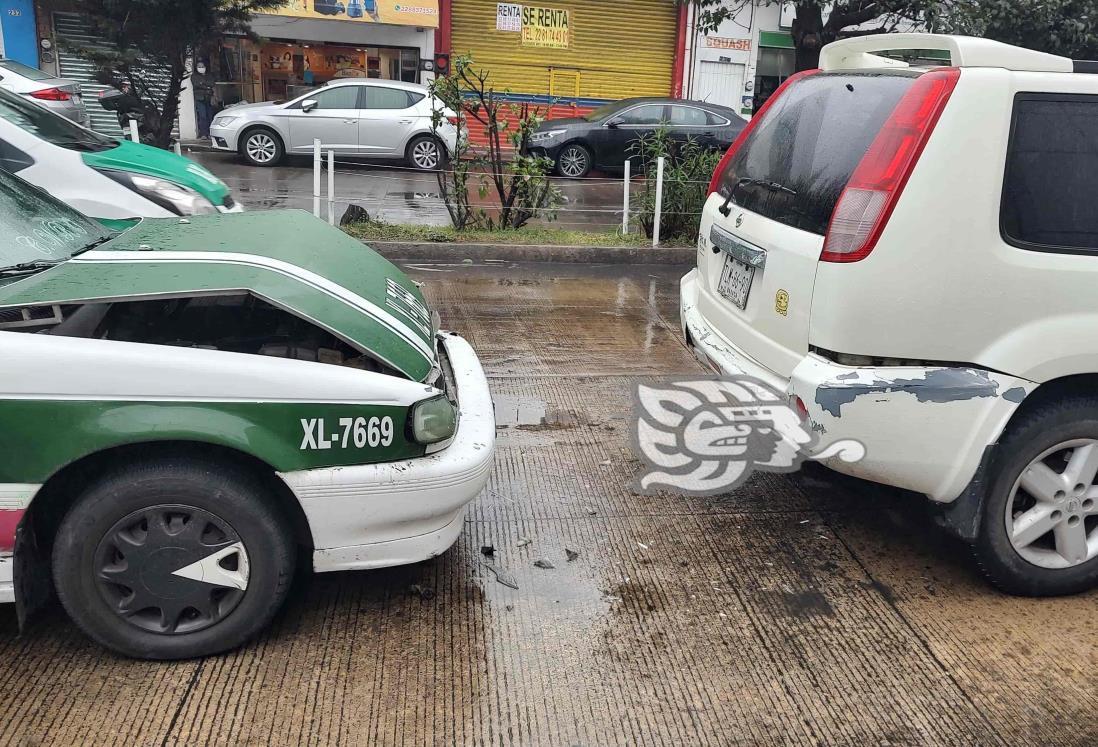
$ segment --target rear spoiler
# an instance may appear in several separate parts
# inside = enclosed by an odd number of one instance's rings
[[[976,37],[919,33],[901,33],[872,35],[841,40],[827,45],[821,50],[819,66],[824,71],[887,67],[905,64],[873,54],[877,52],[890,52],[910,50],[932,50],[949,52],[952,67],[995,67],[1015,71],[1050,72],[1077,72],[1076,64],[1071,59]]]

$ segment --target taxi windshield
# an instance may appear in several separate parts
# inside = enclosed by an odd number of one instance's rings
[[[44,267],[67,259],[83,250],[107,240],[114,235],[107,228],[72,209],[16,176],[0,169],[0,231],[7,239],[0,244],[0,273],[8,274],[16,267]]]

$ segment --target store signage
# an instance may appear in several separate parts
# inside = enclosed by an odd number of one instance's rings
[[[751,50],[751,39],[747,38],[705,37],[706,47],[746,52]]]
[[[519,33],[522,29],[522,5],[509,3],[497,3],[497,14],[496,31],[514,32]]]
[[[521,43],[525,46],[566,49],[570,47],[571,35],[570,10],[544,7],[523,6],[522,13]]]
[[[439,0],[289,0],[271,12],[275,15],[301,18],[338,20],[359,23],[375,23],[437,28],[439,24]]]

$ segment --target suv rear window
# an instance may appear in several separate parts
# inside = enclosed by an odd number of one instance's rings
[[[719,193],[739,206],[792,227],[824,236],[836,203],[853,172],[892,111],[919,73],[860,74],[844,73],[817,73],[793,84],[776,100],[728,165],[718,185]]]
[[[1007,241],[1021,248],[1058,251],[1098,251],[1098,212],[1094,208],[1095,189],[1098,185],[1098,96],[1067,94],[1026,94],[1016,95],[1001,207],[1001,231]]]

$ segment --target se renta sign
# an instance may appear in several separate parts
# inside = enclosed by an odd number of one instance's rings
[[[547,7],[523,6],[522,13],[521,44],[525,46],[566,49],[570,47],[571,35],[570,10]]]

